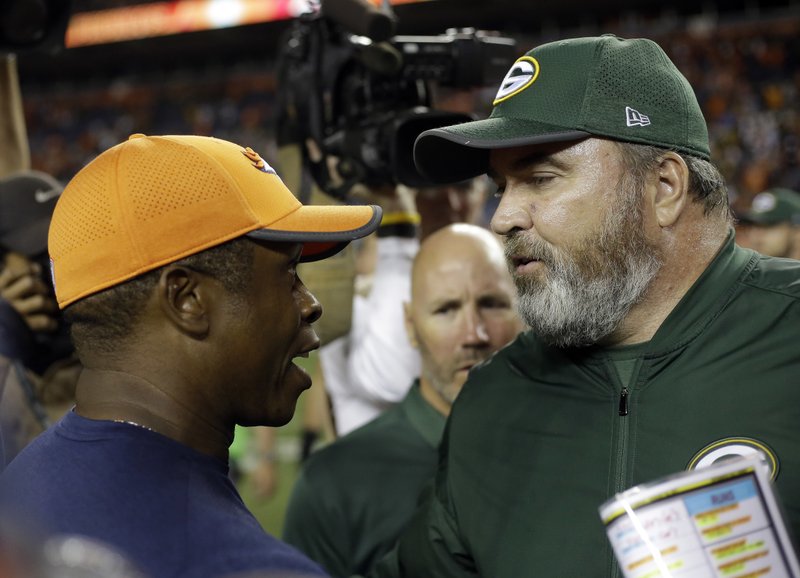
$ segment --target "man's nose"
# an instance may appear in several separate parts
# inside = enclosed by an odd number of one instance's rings
[[[464,343],[465,346],[476,347],[482,347],[489,343],[489,335],[485,324],[479,312],[474,308],[470,308],[465,312]]]
[[[490,223],[491,229],[496,233],[500,235],[507,235],[516,230],[529,230],[532,226],[532,221],[530,215],[529,209],[525,201],[525,197],[524,193],[508,184],[501,197],[500,201]]]
[[[301,315],[304,321],[308,323],[314,323],[322,316],[323,310],[321,305],[313,293],[311,293],[305,285],[301,284],[300,290],[301,308]]]

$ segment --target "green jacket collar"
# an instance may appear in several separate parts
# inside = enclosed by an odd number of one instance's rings
[[[401,409],[408,420],[414,428],[434,449],[438,448],[440,442],[442,437],[446,421],[446,418],[429,404],[421,395],[419,387],[419,381],[416,380],[401,404]]]
[[[656,354],[681,347],[696,337],[726,306],[740,286],[739,281],[748,275],[757,262],[755,253],[737,246],[734,241],[734,234],[732,228],[727,239],[713,260],[668,316],[649,343],[648,351]]]

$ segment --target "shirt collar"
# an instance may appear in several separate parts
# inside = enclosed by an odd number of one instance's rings
[[[446,418],[429,404],[421,395],[419,387],[419,381],[416,380],[401,404],[402,411],[413,427],[426,441],[434,449],[438,448],[440,442],[442,437],[446,421]]]

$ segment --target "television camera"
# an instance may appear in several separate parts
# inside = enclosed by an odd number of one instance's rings
[[[387,4],[380,9],[365,0],[322,0],[295,21],[283,45],[278,70],[277,132],[279,145],[299,144],[303,151],[305,165],[321,189],[338,198],[345,198],[355,183],[376,187],[401,183],[411,187],[431,185],[414,165],[412,154],[415,138],[425,130],[472,120],[471,115],[437,110],[432,105],[434,86],[466,89],[494,84],[500,80],[516,57],[516,41],[474,29],[452,30],[437,36],[394,36],[396,18]],[[310,138],[320,154],[310,154],[306,142]],[[331,173],[329,160],[334,158],[337,178]]]

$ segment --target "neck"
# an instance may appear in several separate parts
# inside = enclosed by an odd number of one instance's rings
[[[440,413],[446,417],[450,415],[451,405],[433,386],[424,376],[420,378],[420,393],[427,403]]]
[[[711,263],[727,239],[728,227],[712,230],[709,225],[706,229],[698,228],[693,236],[690,232],[678,237],[679,241],[667,249],[663,265],[642,300],[632,308],[619,327],[604,343],[611,345],[631,345],[650,341],[672,311]]]
[[[84,369],[77,383],[75,412],[90,419],[122,421],[142,426],[201,452],[228,461],[228,447],[233,441],[234,426],[217,423],[193,409],[173,394],[172,390],[145,378],[125,371],[98,369]]]

